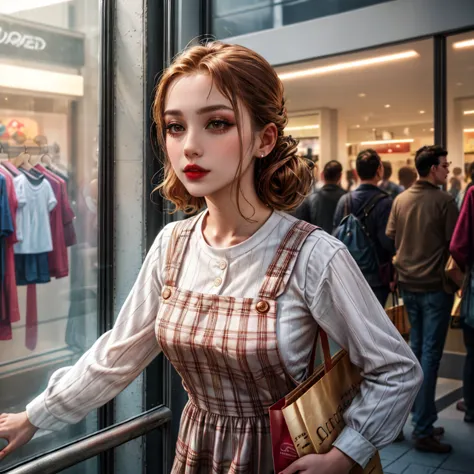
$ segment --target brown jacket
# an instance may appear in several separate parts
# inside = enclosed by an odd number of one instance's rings
[[[458,210],[453,197],[427,181],[418,181],[410,188],[395,198],[386,230],[387,235],[395,240],[395,246],[397,251],[395,266],[398,272],[399,284],[402,289],[415,292],[434,291],[445,291],[451,293],[456,290],[446,281],[444,270],[449,254],[449,245],[458,217]]]

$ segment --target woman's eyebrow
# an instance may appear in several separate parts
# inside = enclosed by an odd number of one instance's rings
[[[202,115],[206,113],[212,112],[220,110],[227,110],[233,112],[235,111],[230,107],[226,105],[222,104],[217,104],[215,105],[208,106],[198,109],[197,112],[198,115]],[[165,110],[164,115],[178,116],[182,116],[183,115],[182,111],[174,109],[170,109],[172,110]]]

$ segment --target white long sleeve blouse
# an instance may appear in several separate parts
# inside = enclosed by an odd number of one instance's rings
[[[422,380],[421,369],[414,355],[388,318],[344,245],[322,230],[310,235],[303,245],[286,290],[278,299],[277,340],[287,370],[298,381],[304,377],[318,324],[340,346],[347,350],[353,363],[360,368],[364,378],[360,392],[344,415],[346,426],[334,445],[361,465],[365,465],[376,450],[392,442],[403,426]],[[27,405],[27,414],[32,424],[42,429],[59,429],[68,423],[75,423],[122,391],[161,352],[154,331],[164,279],[164,261],[174,222],[160,232],[146,258],[135,284],[121,310],[113,329],[102,335],[74,366],[60,369],[53,374],[45,391]],[[259,230],[247,240],[229,248],[214,248],[208,245],[202,235],[202,215],[192,235],[178,279],[178,287],[192,291],[225,296],[256,298],[266,271],[281,241],[296,219],[287,214],[275,211]]]

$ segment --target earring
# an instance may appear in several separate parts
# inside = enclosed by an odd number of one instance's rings
[[[264,158],[265,155],[264,152],[261,152],[261,153],[260,157],[263,158]]]

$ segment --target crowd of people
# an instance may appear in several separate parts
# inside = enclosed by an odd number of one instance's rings
[[[355,180],[350,183],[347,191],[341,187],[343,168],[338,161],[330,161],[325,165],[321,175],[322,182],[294,213],[298,217],[331,232],[346,244],[382,306],[390,305],[389,294],[396,292],[401,294],[410,322],[410,345],[424,371],[424,380],[412,409],[413,436],[416,448],[423,451],[442,453],[450,452],[453,447],[440,441],[445,429],[433,426],[437,419],[435,393],[438,372],[449,327],[455,294],[458,288],[446,275],[445,269],[450,253],[458,266],[466,275],[462,296],[462,328],[467,353],[464,371],[464,400],[457,404],[458,409],[465,412],[464,422],[474,423],[474,306],[472,269],[474,261],[474,162],[467,170],[468,182],[464,188],[458,172],[449,182],[451,187],[447,192],[449,168],[448,151],[438,146],[424,146],[415,153],[415,168],[406,165],[399,170],[399,185],[391,181],[392,165],[383,161],[374,149],[360,151],[356,161],[357,188],[351,190]],[[397,440],[405,439],[402,431]]]

